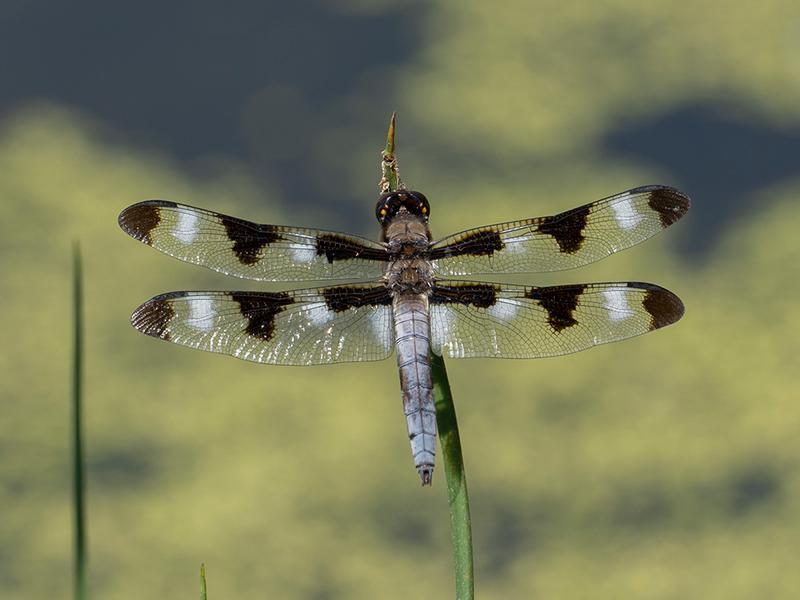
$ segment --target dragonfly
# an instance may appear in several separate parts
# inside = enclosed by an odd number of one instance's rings
[[[405,188],[379,194],[374,214],[381,226],[380,241],[332,231],[258,223],[165,200],[148,200],[127,207],[119,216],[119,226],[133,238],[175,258],[236,277],[267,282],[327,282],[327,286],[287,291],[174,291],[153,297],[134,310],[130,322],[140,332],[175,344],[272,365],[317,365],[343,362],[384,360],[396,353],[405,419],[415,467],[423,485],[431,485],[435,462],[437,428],[429,353],[455,358],[477,357],[523,359],[557,356],[632,337],[676,323],[685,311],[677,295],[655,284],[639,282],[586,283],[540,287],[469,280],[475,275],[551,272],[583,266],[644,241],[679,220],[690,208],[690,198],[675,188],[659,185],[641,186],[552,216],[525,219],[474,228],[435,241],[428,226],[431,206],[425,194]]]

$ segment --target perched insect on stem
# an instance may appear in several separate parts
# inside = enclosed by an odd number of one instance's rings
[[[689,209],[689,198],[674,188],[656,185],[635,188],[553,216],[525,219],[471,229],[436,241],[428,226],[432,208],[425,194],[404,188],[394,165],[384,166],[375,215],[382,228],[379,242],[346,234],[296,227],[261,224],[169,201],[151,200],[128,206],[119,216],[119,224],[130,236],[176,258],[237,277],[272,282],[307,281],[341,281],[333,286],[280,292],[178,291],[156,296],[136,309],[131,319],[135,328],[151,336],[179,344],[256,362],[280,365],[309,365],[386,359],[396,350],[405,417],[415,465],[424,486],[431,483],[435,460],[436,421],[429,352],[449,357],[534,358],[561,355],[634,336],[675,323],[685,310],[678,296],[654,284],[635,282],[580,284],[538,287],[461,280],[465,276],[556,271],[586,265],[643,241],[679,220]],[[393,161],[393,119],[384,160]]]

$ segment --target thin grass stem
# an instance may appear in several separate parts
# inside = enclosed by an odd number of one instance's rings
[[[453,551],[456,586],[456,598],[460,600],[472,600],[474,596],[474,576],[471,520],[465,470],[455,409],[443,357],[431,353],[431,363],[440,447],[446,476],[450,519],[451,540]]]
[[[73,331],[72,364],[72,448],[74,541],[74,597],[78,600],[87,600],[87,563],[85,507],[85,476],[82,431],[83,360],[83,296],[82,263],[79,245],[76,241],[73,248]]]

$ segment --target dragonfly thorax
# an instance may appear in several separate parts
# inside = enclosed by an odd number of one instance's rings
[[[432,289],[433,283],[432,266],[427,256],[431,243],[431,235],[427,225],[427,219],[402,207],[392,217],[384,222],[383,235],[391,260],[387,265],[386,276],[387,282],[391,290],[396,293],[407,294],[427,293]]]
[[[423,259],[413,258],[411,259],[399,259],[392,262],[388,267],[386,277],[388,286],[392,292],[400,294],[428,294],[433,288],[433,274],[430,262]]]

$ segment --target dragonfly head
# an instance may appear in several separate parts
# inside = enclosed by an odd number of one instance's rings
[[[381,194],[376,205],[376,217],[381,224],[384,224],[391,219],[402,209],[403,209],[427,222],[430,214],[430,206],[426,197],[420,192],[408,190],[400,190]]]

